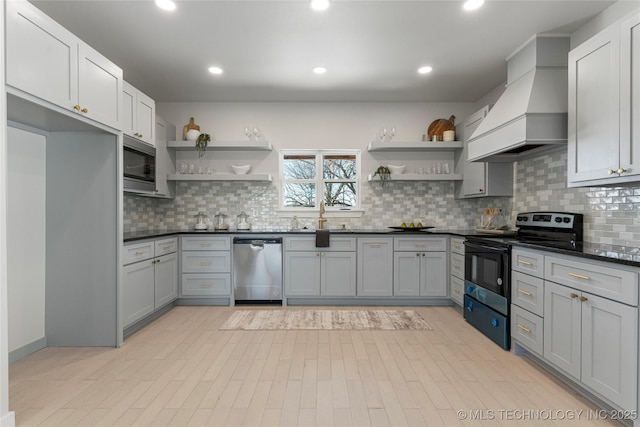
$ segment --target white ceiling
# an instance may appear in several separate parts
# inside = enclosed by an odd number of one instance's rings
[[[477,11],[467,12],[462,9],[462,1],[334,0],[329,10],[322,12],[312,11],[307,0],[281,0],[177,1],[177,10],[171,13],[158,9],[151,0],[121,1],[77,1],[41,0],[32,2],[72,32],[123,68],[126,80],[159,102],[194,101],[433,101],[474,102],[506,79],[505,58],[534,34],[548,32],[572,32],[580,25],[609,6],[613,1],[578,0],[488,1]],[[435,71],[428,75],[418,75],[416,71],[420,65],[431,65]],[[211,75],[206,69],[214,64],[225,69],[221,76]],[[316,76],[310,71],[316,65],[325,65],[329,72]]]

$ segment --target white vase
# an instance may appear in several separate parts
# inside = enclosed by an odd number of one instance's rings
[[[186,140],[191,141],[196,141],[198,137],[201,133],[200,131],[193,129],[192,129],[188,131],[186,135]]]

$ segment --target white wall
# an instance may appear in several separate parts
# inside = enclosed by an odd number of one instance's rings
[[[394,126],[397,131],[394,141],[419,141],[432,121],[456,115],[456,122],[460,122],[473,112],[471,103],[421,103],[417,102],[397,103],[329,102],[213,102],[209,103],[157,103],[158,115],[177,126],[177,139],[182,139],[183,126],[193,117],[203,132],[209,133],[214,141],[238,141],[247,140],[242,129],[247,126],[257,126],[274,146],[274,151],[265,158],[255,158],[255,172],[278,173],[278,149],[293,149],[346,148],[363,150],[362,169],[363,175],[374,171],[380,162],[366,152],[366,147],[383,126]],[[225,157],[221,152],[218,157],[230,164],[234,159]]]
[[[45,169],[46,137],[8,126],[7,133],[8,157],[7,223],[8,269],[8,299],[10,303],[8,309],[8,340],[10,352],[42,339],[45,335],[45,196],[46,186]]]

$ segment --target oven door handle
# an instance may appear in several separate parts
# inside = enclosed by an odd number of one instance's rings
[[[484,246],[486,245],[479,244],[475,242],[471,243],[472,242],[466,242],[464,243],[465,247],[465,251],[466,253],[466,248],[468,248],[472,250],[469,252],[473,252],[473,249],[479,250],[485,252],[488,250],[493,252],[500,253],[508,253],[510,248],[506,247],[496,247],[488,245]]]

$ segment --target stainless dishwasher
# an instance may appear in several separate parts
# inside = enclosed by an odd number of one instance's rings
[[[236,302],[271,302],[276,303],[282,301],[283,284],[282,275],[282,238],[246,238],[234,237],[233,242],[233,276],[234,298]]]

